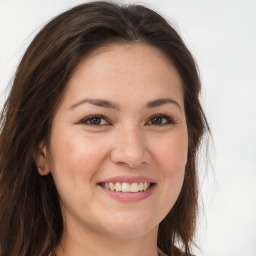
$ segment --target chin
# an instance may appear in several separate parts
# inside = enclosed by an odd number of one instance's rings
[[[109,231],[108,233],[112,234],[112,235],[122,239],[127,239],[138,238],[143,237],[147,235],[155,230],[157,231],[158,227],[134,227],[129,226],[131,227],[126,226],[128,227],[124,227],[114,228],[110,229],[110,227],[108,227]]]
[[[107,232],[113,234],[111,235],[117,236],[121,238],[137,238],[142,237],[155,230],[157,231],[159,222],[156,222],[156,218],[152,219],[153,218],[147,218],[144,216],[140,216],[136,215],[130,216],[125,215],[123,216],[115,217],[113,221],[108,221],[106,228]]]

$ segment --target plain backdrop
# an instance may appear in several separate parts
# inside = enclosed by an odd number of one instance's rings
[[[210,144],[209,153],[209,162],[205,158],[205,154],[202,153],[200,165],[200,188],[205,209],[201,211],[197,239],[201,251],[197,251],[197,256],[256,256],[256,0],[165,0],[131,1],[127,0],[126,3],[141,3],[153,8],[164,15],[176,28],[197,60],[202,81],[202,104],[206,112],[212,131],[213,143]],[[86,1],[68,0],[0,0],[0,80],[1,106],[7,95],[8,89],[5,89],[13,76],[17,65],[27,46],[43,24],[59,13],[75,5]]]

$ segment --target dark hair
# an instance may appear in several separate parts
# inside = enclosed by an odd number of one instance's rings
[[[196,65],[191,54],[176,31],[168,24],[166,20],[154,11],[139,5],[120,6],[116,4],[101,1],[83,4],[73,8],[61,14],[48,23],[38,34],[27,49],[18,67],[10,94],[4,106],[1,117],[0,154],[0,255],[5,256],[47,256],[60,241],[63,230],[63,224],[57,192],[51,175],[45,176],[40,176],[33,158],[36,148],[41,141],[48,143],[51,124],[56,108],[65,90],[66,85],[78,63],[93,50],[101,46],[112,43],[145,44],[158,48],[173,62],[183,81],[185,110],[189,137],[188,158],[183,186],[177,201],[164,220],[160,223],[158,237],[158,246],[171,256],[181,255],[181,251],[176,247],[178,243],[184,252],[190,254],[193,242],[196,222],[198,194],[196,159],[198,149],[203,135],[209,128],[199,101],[200,83]]]

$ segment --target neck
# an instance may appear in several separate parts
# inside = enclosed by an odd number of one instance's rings
[[[61,243],[56,247],[55,252],[56,256],[85,256],[83,255],[93,256],[97,255],[98,256],[131,256],[129,255],[138,256],[155,256],[159,255],[157,247],[157,227],[146,234],[141,236],[131,237],[122,237],[93,230],[91,230],[88,227],[83,229],[79,228],[66,227],[62,239]]]

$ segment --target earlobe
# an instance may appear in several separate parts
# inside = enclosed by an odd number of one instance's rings
[[[50,172],[48,157],[46,144],[45,141],[41,141],[35,150],[34,153],[34,160],[36,164],[38,172],[40,175],[45,176],[49,174]]]

